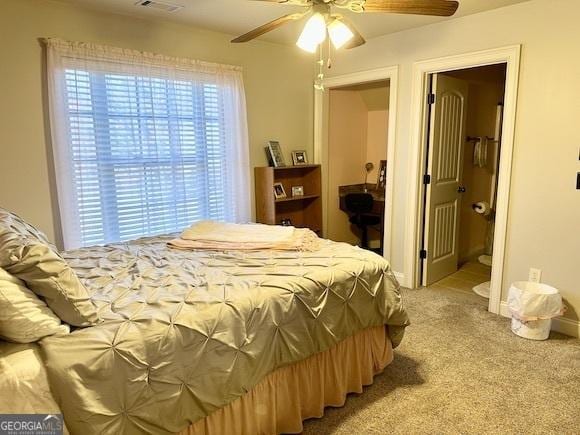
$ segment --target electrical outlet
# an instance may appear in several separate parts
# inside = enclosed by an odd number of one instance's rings
[[[534,268],[530,268],[529,273],[529,281],[539,283],[541,282],[541,269]]]

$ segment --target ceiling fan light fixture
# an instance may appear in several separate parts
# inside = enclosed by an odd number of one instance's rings
[[[354,34],[350,28],[343,22],[339,19],[334,19],[328,26],[328,32],[331,40],[335,48],[338,49],[342,47],[354,37]]]
[[[315,53],[320,43],[314,43],[311,41],[303,40],[299,39],[296,44],[299,48],[307,52],[311,53]]]
[[[322,14],[317,12],[310,17],[305,26],[296,44],[300,48],[308,52],[313,53],[315,52],[319,44],[323,42],[326,38],[327,28],[325,19]]]

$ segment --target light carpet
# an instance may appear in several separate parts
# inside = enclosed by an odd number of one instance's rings
[[[485,300],[476,295],[437,286],[429,289],[403,290],[403,296],[413,324],[408,328],[402,344],[396,349],[394,362],[360,395],[350,395],[344,407],[327,409],[323,418],[307,420],[304,424],[304,434],[580,434],[580,340],[553,333],[549,340],[540,342],[517,337],[509,330],[509,320],[487,312]]]

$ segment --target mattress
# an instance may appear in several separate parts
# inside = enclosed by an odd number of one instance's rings
[[[324,351],[357,332],[373,326],[388,325],[389,338],[394,347],[399,343],[408,320],[402,304],[397,283],[387,262],[377,255],[346,244],[324,241],[319,252],[285,252],[273,251],[237,252],[178,251],[167,247],[168,238],[162,237],[66,252],[64,256],[88,289],[104,321],[96,326],[75,330],[70,335],[49,337],[40,342],[51,388],[72,433],[156,433],[176,433],[240,397],[273,371]]]

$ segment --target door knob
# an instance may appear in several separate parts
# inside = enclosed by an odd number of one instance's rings
[[[458,193],[464,193],[466,192],[466,188],[463,186],[459,186],[457,190]]]

